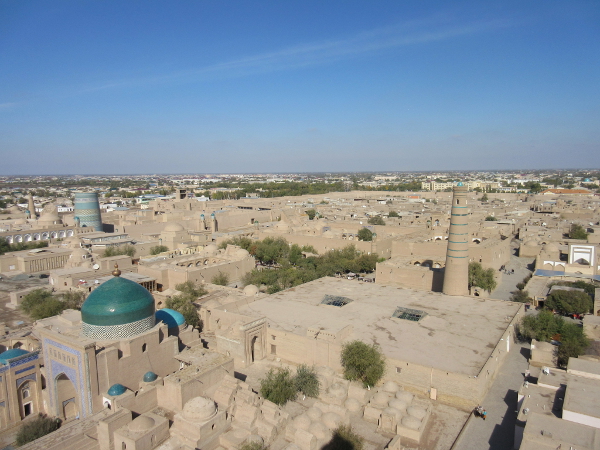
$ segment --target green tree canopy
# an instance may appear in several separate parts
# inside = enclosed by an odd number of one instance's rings
[[[482,266],[479,262],[470,262],[468,270],[469,272],[468,281],[469,279],[469,287],[475,286],[483,289],[491,293],[496,287],[497,283],[494,277],[494,270],[490,268],[484,270]]]
[[[359,240],[362,241],[372,241],[373,239],[373,232],[369,229],[364,227],[359,230],[357,235]]]
[[[354,381],[361,381],[365,387],[374,386],[382,377],[385,372],[385,358],[380,350],[378,346],[366,344],[358,340],[343,344],[341,355],[341,364],[344,370],[344,377],[349,380]]]
[[[566,366],[569,357],[576,357],[584,353],[589,344],[589,340],[585,334],[583,328],[574,323],[567,323],[562,317],[547,310],[542,310],[536,315],[526,315],[522,320],[519,326],[519,331],[522,336],[529,339],[534,339],[547,342],[553,340],[559,341],[560,345],[557,352],[558,364],[563,367]]]
[[[593,306],[593,301],[587,293],[581,291],[559,290],[553,290],[544,303],[545,308],[558,311],[562,314],[580,314],[589,313]]]
[[[395,211],[391,211],[388,213],[388,217],[400,217],[398,213]]]
[[[495,217],[490,215],[485,218],[485,221],[496,221],[499,220]]]
[[[305,211],[309,218],[309,220],[313,220],[316,215],[317,211],[314,209],[309,209]]]
[[[568,237],[571,239],[578,239],[585,240],[588,238],[588,234],[582,226],[578,224],[572,224],[569,231]]]

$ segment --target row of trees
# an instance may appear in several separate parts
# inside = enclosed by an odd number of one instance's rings
[[[48,241],[38,241],[22,242],[11,244],[8,243],[4,237],[0,237],[0,256],[8,252],[34,249],[39,248],[43,248],[48,247]]]
[[[227,241],[220,245],[224,246],[231,244],[238,245],[247,250],[259,261],[268,267],[262,270],[255,269],[244,277],[244,284],[265,285],[268,293],[273,293],[299,285],[326,276],[334,276],[340,273],[371,273],[375,268],[379,257],[375,254],[368,255],[357,251],[355,246],[350,245],[342,249],[331,250],[323,255],[311,256],[304,258],[303,252],[317,254],[316,250],[309,246],[301,247],[296,244],[290,245],[285,239],[269,237],[261,241],[254,241],[247,238],[238,238]]]

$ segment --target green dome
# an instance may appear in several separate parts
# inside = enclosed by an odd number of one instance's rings
[[[102,284],[91,293],[81,307],[82,321],[86,324],[98,326],[111,326],[127,324],[142,320],[154,315],[155,310],[154,299],[150,292],[139,284],[127,279],[116,276]]]

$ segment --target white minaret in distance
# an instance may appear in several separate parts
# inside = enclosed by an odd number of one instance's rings
[[[467,195],[468,189],[461,181],[454,187],[453,194],[447,252],[443,286],[442,292],[447,295],[461,296],[465,296],[469,295],[468,285],[469,241],[468,219],[469,211],[467,203]]]

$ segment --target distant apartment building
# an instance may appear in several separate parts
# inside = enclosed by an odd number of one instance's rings
[[[458,182],[445,182],[427,181],[421,183],[421,189],[429,191],[443,191],[448,189],[452,189]],[[500,183],[496,182],[476,181],[466,181],[462,183],[464,183],[469,190],[480,188],[485,190],[490,189],[496,189],[500,188]]]

